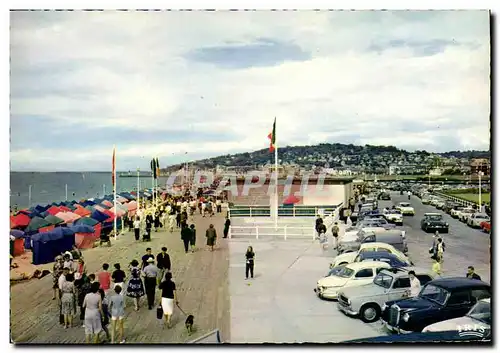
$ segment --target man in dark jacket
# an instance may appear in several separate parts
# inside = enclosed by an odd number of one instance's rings
[[[182,226],[181,233],[181,238],[184,244],[185,253],[188,253],[189,251],[189,245],[192,235],[192,233],[186,223],[182,223],[181,226]]]
[[[161,251],[157,256],[157,266],[159,270],[158,281],[158,285],[162,281],[166,272],[170,272],[171,270],[171,261],[166,247],[162,247]]]
[[[475,273],[475,270],[473,266],[468,266],[468,270],[467,273],[466,278],[469,278],[477,280],[481,280],[481,277]]]
[[[224,225],[224,229],[223,234],[224,234],[223,238],[227,238],[228,236],[229,230],[231,223],[230,219],[228,218],[230,217],[227,217]]]

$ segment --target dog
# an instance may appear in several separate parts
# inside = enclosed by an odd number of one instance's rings
[[[193,331],[194,321],[194,316],[192,315],[188,315],[185,321],[185,326],[189,335],[191,335]]]

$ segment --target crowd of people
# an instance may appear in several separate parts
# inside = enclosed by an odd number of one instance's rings
[[[160,252],[155,255],[149,246],[140,261],[134,259],[129,263],[126,274],[120,263],[114,263],[112,273],[108,263],[102,264],[101,270],[96,273],[88,273],[82,252],[76,248],[56,257],[53,269],[53,300],[57,300],[59,308],[59,322],[67,329],[75,327],[74,319],[79,311],[80,325],[85,328],[86,343],[99,343],[101,331],[111,343],[125,343],[124,325],[126,304],[126,298],[132,298],[135,312],[140,310],[140,298],[146,296],[147,308],[152,311],[156,303],[157,290],[161,291],[160,307],[164,318],[164,327],[170,328],[174,305],[178,305],[175,283],[172,278],[172,266],[167,247],[162,247]],[[135,216],[127,218],[125,223],[134,233],[135,239],[139,242],[141,235],[143,241],[151,241],[152,232],[164,230],[173,231],[179,229],[186,254],[196,252],[196,229],[193,218],[197,208],[203,217],[211,217],[222,212],[222,201],[198,199],[190,197],[180,198],[168,197],[159,204],[155,205],[144,203]],[[206,232],[206,243],[209,250],[213,251],[216,245],[217,231],[211,223]],[[247,269],[253,277],[253,257],[247,259]],[[226,238],[230,223],[227,218],[224,233]],[[111,322],[111,330],[107,329]]]

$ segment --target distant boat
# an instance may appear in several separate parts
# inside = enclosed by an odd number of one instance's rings
[[[126,173],[121,173],[120,172],[119,177],[137,177],[137,172],[133,172],[129,171]],[[152,173],[153,172],[139,172],[139,176],[142,177],[151,177]]]

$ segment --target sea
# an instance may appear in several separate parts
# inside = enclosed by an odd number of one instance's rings
[[[67,200],[73,200],[77,201],[82,199],[97,198],[107,195],[112,194],[112,183],[111,172],[10,172],[10,207],[16,206],[19,209],[39,205],[43,205],[66,200],[66,186],[67,188]],[[137,190],[137,177],[120,177],[117,172],[117,192],[128,192]],[[152,181],[150,176],[140,177],[140,189],[148,188],[152,188]],[[158,177],[158,187],[165,187],[167,183],[168,177]],[[29,194],[31,184],[31,200]]]

